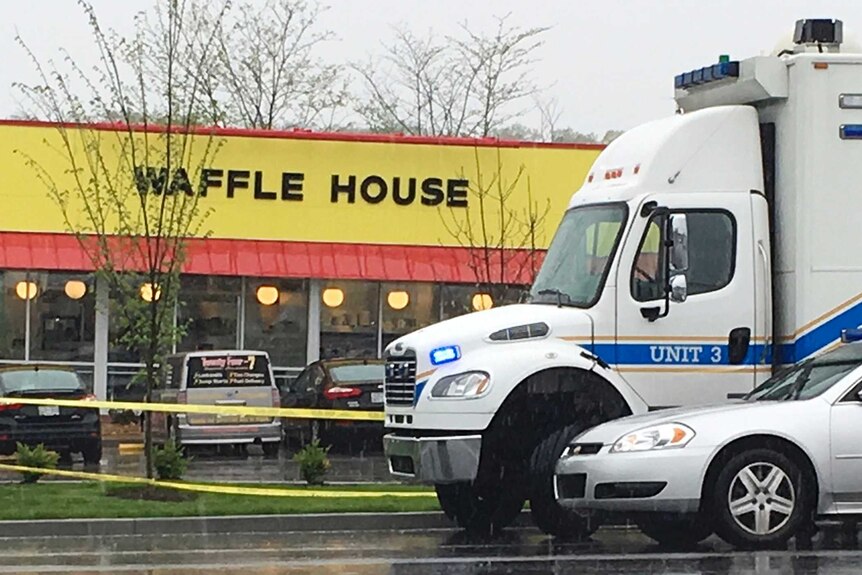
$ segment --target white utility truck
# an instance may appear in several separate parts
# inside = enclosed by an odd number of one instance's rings
[[[676,115],[629,130],[603,150],[564,215],[526,303],[497,308],[444,321],[402,337],[386,348],[385,414],[388,433],[383,441],[392,474],[434,484],[443,510],[462,527],[473,530],[499,529],[515,519],[527,498],[536,524],[550,534],[576,536],[590,531],[584,519],[556,505],[552,484],[555,462],[575,434],[602,421],[659,408],[721,401],[746,393],[772,374],[773,369],[829,348],[839,341],[841,330],[862,325],[862,232],[857,215],[862,214],[862,54],[842,53],[842,23],[836,20],[797,21],[793,44],[775,55],[716,63],[675,77]]]

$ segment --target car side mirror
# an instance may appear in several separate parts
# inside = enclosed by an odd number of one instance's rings
[[[689,266],[688,251],[687,215],[683,214],[670,214],[671,239],[670,268],[671,274],[681,274],[687,271]]]
[[[682,274],[679,274],[672,277],[670,283],[670,300],[676,303],[683,303],[687,298],[687,283],[686,276]]]
[[[861,403],[862,403],[862,389],[860,389],[855,395],[857,400]]]

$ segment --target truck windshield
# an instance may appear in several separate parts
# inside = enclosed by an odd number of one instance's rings
[[[627,206],[621,203],[573,208],[566,213],[556,233],[531,291],[531,303],[559,304],[580,307],[591,307],[599,296],[618,244],[627,216]]]

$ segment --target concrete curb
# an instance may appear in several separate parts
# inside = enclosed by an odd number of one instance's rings
[[[0,538],[43,537],[93,537],[116,536],[229,533],[278,533],[324,531],[395,531],[404,530],[451,529],[455,526],[440,512],[411,512],[407,513],[371,513],[283,515],[224,516],[163,518],[42,520],[0,521]],[[529,525],[529,517],[523,516],[516,523]]]

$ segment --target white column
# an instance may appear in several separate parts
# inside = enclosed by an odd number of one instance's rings
[[[307,343],[306,364],[309,364],[320,359],[320,338],[321,284],[320,280],[309,279],[307,333]]]
[[[103,281],[97,279],[95,287],[96,294],[95,319],[94,364],[94,393],[99,400],[107,400],[107,385],[109,334],[109,286]]]

